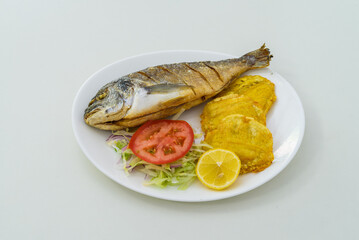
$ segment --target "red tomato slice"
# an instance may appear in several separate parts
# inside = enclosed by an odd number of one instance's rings
[[[186,154],[190,149],[193,143],[194,135],[192,128],[187,122],[179,120],[152,120],[154,121],[149,121],[142,125],[133,135],[129,143],[129,147],[136,156],[147,162],[155,164],[161,164],[173,162],[186,155]]]

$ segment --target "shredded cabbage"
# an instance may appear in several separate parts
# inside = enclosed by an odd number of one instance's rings
[[[127,129],[125,130],[112,131],[112,135],[119,136],[127,136],[125,137],[131,136],[135,133],[134,132],[130,132],[129,128],[125,128]]]
[[[178,119],[186,109],[185,108],[181,108],[183,109],[179,109],[181,110],[173,116],[172,119],[173,120],[178,120]]]
[[[116,152],[120,154],[122,161],[123,168],[126,174],[130,174],[134,171],[138,171],[145,174],[145,179],[150,179],[143,184],[148,185],[153,185],[164,189],[167,186],[178,186],[179,191],[187,189],[192,182],[196,179],[195,167],[197,161],[204,152],[213,147],[205,143],[194,143],[188,153],[183,157],[177,161],[166,164],[156,165],[157,164],[152,164],[142,160],[132,153],[132,151],[127,146],[131,135],[125,131],[117,131],[115,139],[112,134],[106,142],[117,151]]]

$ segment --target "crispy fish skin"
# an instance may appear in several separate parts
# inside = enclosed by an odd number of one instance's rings
[[[247,70],[258,68],[268,67],[271,56],[269,50],[263,45],[261,48],[246,54],[239,58],[216,61],[210,61],[168,64],[152,67],[124,76],[117,80],[109,83],[102,87],[91,101],[85,111],[84,118],[85,122],[89,125],[100,129],[109,130],[119,130],[124,128],[137,126],[147,121],[167,117],[184,109],[188,109],[219,93],[234,79]]]
[[[232,81],[232,83],[225,90],[218,94],[218,97],[222,97],[227,95],[236,94],[249,97],[250,98],[257,102],[259,106],[263,109],[265,115],[267,113],[273,104],[276,100],[275,90],[275,86],[272,82],[267,79],[263,77],[258,75],[252,76],[246,76],[238,78]]]
[[[205,142],[216,148],[216,147],[230,150],[237,154],[241,161],[241,169],[240,174],[252,172],[259,172],[270,166],[274,159],[273,150],[273,140],[271,132],[262,124],[253,119],[253,118],[238,114],[233,114],[224,118],[217,127],[217,128],[208,132],[205,138]]]
[[[222,97],[218,97],[206,104],[203,111],[201,115],[201,124],[203,132],[206,133],[211,130],[216,128],[220,123],[222,119],[230,115],[235,114],[239,114],[254,118],[256,120],[261,123],[265,125],[266,123],[266,116],[264,112],[260,107],[257,102],[246,96],[241,96],[237,94],[230,94]]]

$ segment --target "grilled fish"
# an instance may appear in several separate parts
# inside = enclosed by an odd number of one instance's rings
[[[271,57],[269,49],[264,46],[254,51],[248,53],[239,58],[230,59],[218,61],[186,62],[182,63],[168,64],[150,67],[140,71],[126,75],[103,86],[92,99],[85,111],[84,119],[87,124],[94,127],[105,130],[120,130],[129,127],[135,127],[149,120],[164,118],[197,105],[214,96],[220,92],[241,74],[249,70],[268,66]]]

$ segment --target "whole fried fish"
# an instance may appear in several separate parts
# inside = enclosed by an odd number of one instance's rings
[[[239,58],[216,61],[190,62],[160,65],[129,74],[109,83],[102,87],[91,101],[85,111],[84,118],[85,122],[89,125],[100,129],[109,130],[118,130],[129,127],[135,127],[149,120],[164,118],[197,105],[217,94],[223,90],[230,82],[244,72],[257,68],[262,68],[268,66],[271,57],[269,49],[264,46],[254,51],[248,53]]]

